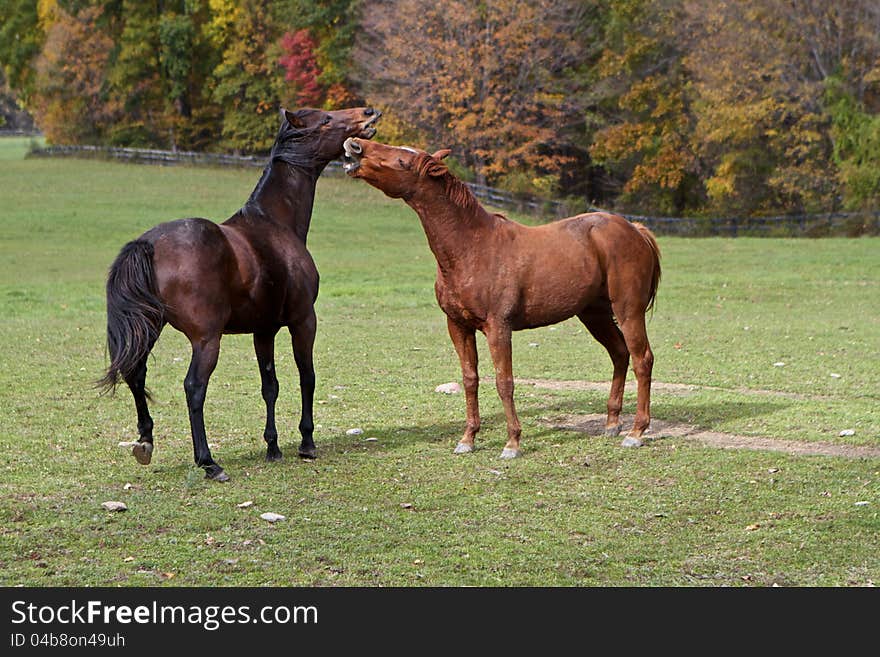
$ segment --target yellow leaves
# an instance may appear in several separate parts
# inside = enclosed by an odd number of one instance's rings
[[[37,14],[39,27],[44,33],[48,32],[54,22],[57,21],[59,9],[57,0],[38,0],[37,5]]]
[[[733,195],[735,190],[734,179],[730,177],[717,176],[713,176],[706,180],[705,184],[707,192],[710,198],[717,202],[721,201],[726,197]]]
[[[233,30],[233,26],[239,21],[242,9],[235,0],[207,0],[211,15],[211,20],[204,25],[204,34],[216,49],[223,49]]]
[[[735,155],[727,155],[716,168],[714,175],[706,181],[706,187],[707,193],[711,199],[717,203],[721,203],[727,198],[734,195],[736,191],[737,169],[739,164]]]

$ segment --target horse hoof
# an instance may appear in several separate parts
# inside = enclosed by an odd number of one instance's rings
[[[277,462],[282,460],[283,458],[282,452],[279,450],[272,452],[267,452],[265,459],[268,462]]]
[[[306,447],[308,448],[299,447],[298,454],[300,458],[309,460],[313,460],[317,458],[317,453],[315,447]]]
[[[518,449],[504,448],[501,453],[500,458],[505,459],[512,459],[520,457],[521,453]]]
[[[638,438],[627,436],[621,443],[621,447],[640,447],[644,445],[643,441]]]
[[[604,436],[609,437],[615,437],[619,435],[621,430],[621,425],[616,425],[614,426],[606,427],[604,430]]]
[[[132,454],[138,462],[139,464],[144,465],[150,464],[153,450],[153,444],[149,442],[137,442],[132,448]]]
[[[215,469],[206,470],[205,478],[208,479],[219,482],[225,482],[230,480],[230,478],[221,467],[217,466],[216,465]]]
[[[453,453],[458,454],[469,453],[474,451],[474,445],[462,442],[459,442],[456,446]]]

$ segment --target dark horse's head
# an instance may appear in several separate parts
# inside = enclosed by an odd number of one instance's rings
[[[408,198],[422,185],[432,180],[443,179],[448,173],[448,168],[441,160],[450,153],[450,149],[442,149],[431,155],[425,151],[407,147],[397,147],[375,142],[366,141],[359,138],[347,138],[344,143],[345,154],[343,167],[349,176],[363,179],[392,198]]]
[[[271,160],[281,160],[294,165],[308,167],[317,165],[322,167],[343,154],[343,143],[347,138],[356,137],[369,140],[376,132],[374,125],[382,113],[370,107],[349,109],[330,111],[308,108],[291,111],[282,109],[282,123],[271,153]]]

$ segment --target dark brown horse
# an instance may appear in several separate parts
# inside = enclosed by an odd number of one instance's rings
[[[203,410],[209,379],[217,363],[222,334],[252,333],[262,384],[262,396],[266,405],[266,460],[273,461],[281,458],[275,421],[275,403],[279,392],[274,363],[274,341],[279,328],[286,326],[291,334],[294,357],[299,373],[302,403],[300,456],[313,459],[317,453],[313,440],[313,398],[315,383],[313,349],[316,327],[314,304],[318,291],[319,274],[306,247],[317,179],[328,162],[342,155],[344,139],[357,135],[367,140],[375,134],[374,123],[381,114],[368,107],[327,112],[313,109],[282,111],[282,122],[267,165],[256,188],[242,208],[221,225],[199,217],[159,224],[123,247],[110,270],[107,285],[108,345],[111,362],[101,384],[111,390],[123,379],[131,389],[137,410],[139,439],[132,452],[140,464],[149,464],[153,450],[153,422],[148,410],[145,384],[148,356],[166,322],[186,335],[192,346],[192,358],[184,383],[196,464],[205,469],[207,477],[222,482],[229,477],[213,459],[206,438]]]
[[[546,225],[529,227],[485,211],[465,184],[450,174],[442,160],[450,151],[427,152],[352,139],[345,140],[345,168],[349,176],[363,179],[392,198],[402,198],[418,214],[437,262],[436,297],[446,315],[449,332],[460,360],[466,397],[467,425],[455,453],[472,452],[480,423],[477,392],[478,384],[476,329],[485,333],[495,369],[496,387],[506,412],[508,440],[500,456],[510,459],[519,455],[521,428],[513,402],[511,331],[556,324],[575,315],[608,351],[614,367],[605,431],[607,435],[618,435],[626,374],[631,355],[638,384],[637,415],[623,446],[641,446],[641,436],[650,423],[650,390],[653,359],[645,328],[645,311],[652,306],[660,279],[660,252],[651,231],[616,215],[603,213],[583,214]]]

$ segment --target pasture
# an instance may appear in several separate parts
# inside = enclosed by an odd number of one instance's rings
[[[648,333],[655,355],[652,415],[657,425],[646,448],[622,449],[619,440],[559,427],[590,427],[590,416],[604,413],[612,367],[607,354],[576,320],[513,335],[515,397],[523,427],[523,457],[509,462],[497,458],[507,436],[484,337],[478,335],[483,423],[474,454],[452,456],[464,425],[464,396],[434,393],[436,385],[460,379],[459,366],[433,293],[434,261],[416,216],[408,207],[355,180],[325,177],[320,181],[308,244],[321,273],[316,349],[316,462],[297,460],[299,399],[288,334],[277,336],[278,426],[284,462],[264,463],[264,411],[251,336],[226,336],[208,392],[205,416],[211,451],[233,480],[225,484],[207,481],[194,465],[182,384],[190,349],[183,336],[167,326],[148,363],[156,448],[152,465],[140,466],[117,443],[137,439],[136,418],[128,389],[100,397],[92,385],[106,365],[104,287],[107,268],[123,244],[158,222],[191,215],[223,220],[243,204],[259,178],[259,171],[153,167],[92,161],[24,159],[27,139],[0,139],[0,571],[1,586],[378,586],[721,586],[864,586],[880,582],[880,239],[659,239],[664,271]],[[706,431],[726,445],[736,437],[745,448],[722,449],[699,434]],[[106,500],[124,501],[129,511],[111,514],[100,506]],[[632,421],[636,396],[628,386],[623,413]],[[267,510],[287,517],[274,525],[258,518]],[[777,450],[749,449],[772,439]],[[809,446],[841,455],[805,454]]]

